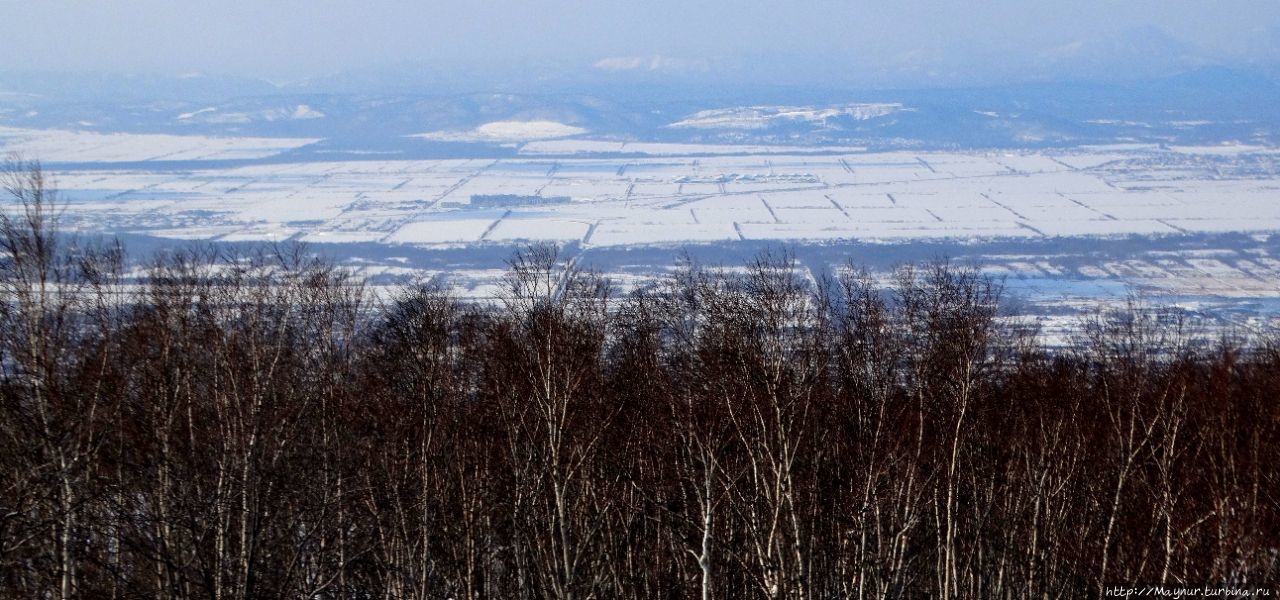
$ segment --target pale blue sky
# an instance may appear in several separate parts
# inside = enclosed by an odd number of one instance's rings
[[[1026,1],[883,0],[852,2],[825,0],[764,1],[616,0],[444,0],[435,2],[322,0],[206,0],[199,2],[164,0],[0,0],[0,26],[6,42],[0,69],[85,70],[180,73],[198,71],[288,79],[319,75],[356,67],[410,61],[449,65],[519,63],[531,59],[557,61],[587,69],[698,70],[723,65],[766,64],[775,71],[821,63],[871,71],[879,64],[956,68],[981,62],[1019,65],[1027,56],[1140,28],[1157,28],[1219,57],[1270,56],[1280,44],[1280,3],[1273,0],[1092,0]]]

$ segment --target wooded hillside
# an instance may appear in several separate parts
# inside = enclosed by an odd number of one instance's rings
[[[156,256],[141,287],[121,283],[122,251],[58,235],[55,197],[36,169],[9,169],[0,252],[0,598],[1073,598],[1100,595],[1107,584],[1209,582],[1254,586],[1280,581],[1280,339],[1206,339],[1146,308],[1105,314],[1083,324],[1072,346],[1048,352],[1030,330],[998,315],[998,285],[971,270],[938,264],[901,268],[889,288],[858,274],[817,287],[799,276],[786,254],[763,255],[741,273],[682,264],[661,287],[614,299],[605,280],[561,263],[552,247],[538,246],[513,256],[501,303],[460,303],[444,288],[427,285],[376,303],[355,277],[294,248],[272,248],[244,257],[197,250]]]

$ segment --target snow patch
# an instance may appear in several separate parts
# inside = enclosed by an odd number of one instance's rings
[[[189,120],[199,115],[207,113],[215,112],[218,110],[213,107],[208,107],[201,109],[181,114],[176,118],[179,120]]]
[[[861,121],[877,118],[908,109],[899,103],[861,103],[822,107],[784,106],[757,106],[724,108],[701,111],[667,126],[673,128],[714,129],[762,129],[779,122],[806,122],[820,124],[829,119],[846,117]]]
[[[273,122],[283,120],[306,120],[322,118],[326,116],[323,112],[316,110],[305,104],[300,104],[292,108],[284,107],[253,112],[221,112],[217,107],[208,107],[178,115],[177,120],[185,122],[191,122],[198,121],[210,124],[248,124],[257,121]]]
[[[293,113],[292,118],[296,120],[304,120],[321,118],[326,117],[324,113],[314,109],[305,104],[300,104],[295,109]]]
[[[535,120],[533,121],[499,121],[483,124],[469,131],[440,131],[411,135],[410,137],[439,141],[454,141],[467,142],[478,141],[515,142],[552,139],[568,137],[587,133],[586,129],[548,120]]]

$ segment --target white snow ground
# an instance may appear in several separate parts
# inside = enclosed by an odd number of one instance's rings
[[[82,162],[89,163],[138,162],[156,160],[172,161],[254,159],[264,158],[319,141],[318,139],[292,138],[182,136],[162,134],[105,134],[80,131],[12,128],[0,126],[0,150],[50,162]]]
[[[354,244],[425,250],[478,249],[546,240],[575,245],[580,251],[770,241],[804,245],[879,244],[888,250],[919,242],[974,246],[1070,240],[1119,240],[1131,235],[1171,241],[1227,233],[1253,234],[1256,246],[1224,249],[1226,256],[1157,255],[1138,242],[1130,254],[1068,264],[1049,256],[979,257],[991,270],[1055,293],[1057,281],[1067,279],[1116,281],[1169,294],[1209,295],[1221,298],[1280,298],[1280,257],[1271,254],[1280,238],[1280,150],[1270,148],[1109,146],[1035,152],[867,152],[852,148],[791,150],[783,147],[640,144],[574,139],[526,144],[515,159],[367,160],[281,163],[277,160],[215,167],[218,158],[264,158],[314,141],[302,139],[220,138],[0,129],[0,152],[17,150],[50,163],[85,163],[52,174],[68,203],[66,221],[86,232],[130,234],[188,240],[269,242],[290,239],[329,244]],[[523,202],[501,207],[471,207],[472,195],[505,195],[557,199],[551,203]],[[559,135],[568,129],[500,125],[478,133],[485,136]],[[146,168],[147,160],[202,160],[193,169]],[[369,265],[370,273],[412,272],[412,265]],[[472,282],[472,289],[489,290],[490,284]],[[654,274],[668,265],[648,265]]]
[[[977,240],[1280,231],[1280,183],[1261,173],[1224,178],[1214,172],[1197,173],[1176,165],[1172,174],[1157,160],[1136,174],[1133,161],[1151,157],[1150,153],[1122,154],[1104,149],[1103,157],[1125,156],[1127,160],[1098,163],[1090,151],[1063,155],[960,153],[868,153],[819,155],[664,156],[649,158],[525,158],[481,160],[313,162],[183,171],[110,168],[109,164],[57,174],[60,187],[74,201],[69,214],[85,227],[105,231],[167,235],[175,223],[194,223],[237,239],[276,239],[287,229],[310,239],[340,239],[359,231],[379,231],[385,243],[420,245],[483,243],[488,240],[549,239],[599,246],[649,244],[670,245],[715,239],[892,242],[916,239]],[[91,156],[104,163],[147,155],[154,138],[192,156],[231,150],[195,150],[200,146],[231,144],[240,155],[268,151],[272,144],[198,138],[190,141],[173,136],[119,136],[118,150],[62,150],[57,137],[33,142],[48,161]],[[469,209],[472,195],[503,195],[571,199],[567,202],[517,204],[498,211]],[[1084,170],[1070,164],[1094,164]]]
[[[568,137],[586,133],[586,129],[549,120],[535,120],[533,121],[498,121],[483,124],[469,131],[440,131],[417,134],[408,136],[437,141],[472,142],[517,142],[537,140],[547,140]]]

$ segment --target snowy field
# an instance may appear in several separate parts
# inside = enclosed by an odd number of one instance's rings
[[[195,136],[162,134],[100,133],[84,131],[26,129],[0,126],[0,150],[7,154],[14,153],[47,161],[70,162],[96,162],[107,163],[153,161],[238,160],[263,158],[319,141],[306,138],[228,137]]]
[[[0,129],[0,148],[39,156],[51,168],[68,204],[67,221],[85,232],[216,242],[300,240],[324,246],[331,255],[355,261],[370,274],[412,272],[415,265],[403,256],[512,247],[534,241],[554,241],[583,254],[661,248],[669,258],[680,247],[775,243],[831,249],[854,245],[893,254],[924,243],[943,244],[990,270],[1053,296],[1063,281],[1105,281],[1172,296],[1244,299],[1280,299],[1280,256],[1271,255],[1280,237],[1280,150],[1262,147],[1203,147],[1107,146],[1027,153],[963,152],[867,152],[854,148],[794,151],[785,147],[645,144],[569,139],[524,143],[515,158],[435,160],[367,160],[291,162],[276,156],[312,140],[91,134]],[[1023,252],[1017,248],[1060,245],[1102,240],[1121,250],[1087,259],[1060,260],[1052,253]],[[1221,248],[1180,242],[1229,236],[1246,243]],[[507,205],[471,206],[477,196],[515,198]],[[1163,240],[1162,244],[1120,243],[1116,240]],[[627,276],[643,275],[645,265],[633,266]],[[647,264],[650,273],[661,272],[665,264]]]
[[[1103,149],[1064,154],[905,153],[684,155],[619,159],[538,157],[507,159],[274,163],[209,167],[209,157],[230,155],[241,158],[269,152],[272,145],[251,139],[182,140],[177,136],[140,136],[143,142],[163,146],[164,155],[202,156],[201,169],[146,169],[146,153],[102,136],[102,147],[78,149],[65,159],[53,140],[31,142],[46,162],[103,162],[55,174],[83,227],[105,231],[215,240],[352,240],[427,246],[483,243],[491,240],[576,242],[585,247],[668,245],[724,239],[833,242],[848,240],[892,243],[921,239],[977,240],[1280,231],[1280,181],[1265,171],[1222,174],[1237,158],[1230,153],[1208,154],[1218,149],[1140,150],[1124,153]],[[569,197],[564,204],[516,203],[503,209],[469,207],[473,196]],[[115,168],[109,164],[126,156],[143,167]],[[287,148],[297,140],[278,140],[276,148]],[[1212,158],[1204,165],[1190,159]]]

